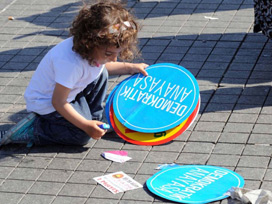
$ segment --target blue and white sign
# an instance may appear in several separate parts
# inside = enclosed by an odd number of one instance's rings
[[[141,74],[134,75],[121,83],[114,96],[113,106],[115,115],[120,122],[122,124],[128,128],[135,131],[148,133],[161,132],[175,127],[180,124],[189,117],[194,110],[199,99],[199,88],[196,79],[188,70],[181,66],[168,63],[162,63],[149,66],[146,70],[149,76],[144,76]]]
[[[116,90],[119,85],[118,83],[111,92],[108,97],[106,101],[105,108],[105,115],[109,125],[112,127],[112,125],[110,119],[110,108],[112,104],[114,95]]]
[[[238,174],[230,170],[223,168],[214,166],[198,165],[186,165],[182,166],[163,169],[148,179],[146,183],[149,190],[153,193],[163,198],[173,201],[183,203],[207,203],[223,199],[229,196],[224,194],[232,187],[240,187],[240,188],[244,186],[244,179]]]

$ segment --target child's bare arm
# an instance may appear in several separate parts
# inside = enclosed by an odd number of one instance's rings
[[[136,63],[118,62],[108,62],[110,63],[106,63],[106,65],[105,65],[109,73],[109,75],[117,75],[130,74],[141,73],[145,76],[147,76],[148,75],[146,71],[145,70],[146,67],[148,67],[148,65],[144,63]]]
[[[106,131],[98,127],[98,125],[103,124],[102,122],[94,120],[88,120],[86,119],[77,112],[72,106],[72,105],[67,102],[67,99],[70,92],[70,89],[61,85],[57,83],[54,90],[52,100],[52,104],[57,111],[67,120],[73,124],[77,127],[84,131],[91,137],[94,139],[98,139],[102,137],[105,133]]]

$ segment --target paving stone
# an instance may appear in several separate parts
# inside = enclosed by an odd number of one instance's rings
[[[186,142],[185,148],[184,146],[183,152],[200,153],[207,154],[211,153],[214,147],[214,144],[210,143],[198,142],[188,142],[187,144]]]
[[[53,202],[52,204],[67,204],[65,203],[69,204],[67,203],[80,204],[84,204],[86,200],[85,198],[73,197],[62,196],[58,196]]]
[[[209,154],[205,154],[191,153],[181,153],[177,160],[176,159],[176,163],[183,165],[186,164],[192,164],[196,165],[200,164],[202,165],[206,164],[209,157]]]
[[[248,139],[250,134],[244,133],[233,133],[225,132],[223,133],[222,133],[219,139],[219,142],[232,143],[242,144],[246,143]]]
[[[199,131],[196,131],[192,132],[192,133],[189,138],[189,141],[208,142],[215,143],[218,139],[220,135],[220,133],[218,132],[205,132]]]
[[[12,179],[25,180],[34,181],[41,175],[42,171],[41,169],[23,168],[16,168],[11,174],[8,178],[8,179]]]
[[[24,194],[12,192],[11,193],[7,192],[0,192],[0,202],[2,203],[17,204],[21,198],[22,198]]]
[[[68,181],[68,183],[72,183],[87,184],[95,185],[96,183],[97,182],[92,179],[95,177],[101,176],[101,172],[95,172],[79,171],[75,171],[72,175]]]
[[[240,174],[240,175],[244,177],[244,179],[257,180],[262,180],[263,177],[265,173],[265,169],[260,168],[256,168],[242,167],[237,167],[236,172]]]
[[[108,161],[104,160],[106,161],[90,160],[86,160],[82,161],[82,162],[77,169],[77,170],[86,171],[102,172],[106,172],[106,171],[109,167],[111,163],[111,161]]]
[[[271,135],[267,134],[251,134],[250,138],[249,139],[248,143],[253,144],[270,144],[271,146],[272,142],[271,139]]]
[[[221,166],[225,165],[223,166],[235,166],[237,165],[239,160],[239,156],[237,155],[226,155],[212,154],[210,158],[209,159],[207,164],[210,165]]]
[[[268,167],[269,161],[269,157],[252,156],[242,156],[240,160],[239,161],[238,166],[241,167],[255,167],[264,168]]]
[[[216,143],[214,150],[213,148],[213,153],[218,154],[224,154],[237,155],[241,155],[241,154],[243,151],[245,147],[245,145],[243,144],[228,144],[218,143],[217,145]]]
[[[224,132],[235,132],[240,133],[238,132],[245,133],[250,133],[252,130],[254,126],[254,124],[238,123],[229,123],[231,122],[227,123],[224,129]]]
[[[14,168],[12,167],[4,167],[0,166],[0,178],[4,179],[8,177],[7,176],[11,174],[13,172]]]
[[[70,184],[66,184],[62,190],[60,191],[59,195],[65,196],[69,196],[84,197],[88,197],[88,196],[93,190],[95,186],[96,185],[82,184],[74,184],[68,183]]]
[[[222,132],[223,129],[225,125],[225,123],[219,122],[203,122],[201,121],[197,123],[195,130],[200,131],[208,131],[215,132],[219,131],[217,132]]]
[[[20,156],[6,155],[0,155],[0,166],[3,167],[14,167],[18,166],[18,164],[22,161],[23,157],[24,156]]]
[[[211,112],[209,113],[205,113],[201,116],[200,121],[208,121],[213,122],[211,121],[223,122],[227,122],[228,119],[230,115],[229,113]],[[201,99],[202,101],[202,98]]]
[[[23,197],[23,198],[20,202],[20,204],[47,204],[52,202],[54,198],[54,196],[42,195],[38,195],[28,194]]]
[[[28,189],[32,186],[33,182],[34,181],[18,180],[5,180],[0,187],[0,191],[3,192],[8,192],[13,193],[11,192],[19,193],[23,193],[27,192]]]
[[[25,157],[19,165],[18,167],[22,167],[35,168],[42,168],[42,169],[48,166],[51,161],[51,159],[50,158],[36,157]]]
[[[63,183],[49,182],[42,182],[38,181],[34,183],[34,184],[29,191],[29,193],[34,194],[51,195],[56,195],[62,187],[63,185]]]
[[[111,173],[121,171],[123,171],[127,173],[136,174],[138,171],[142,163],[134,162],[129,162],[121,163],[113,162],[109,168],[107,169],[107,173]]]
[[[124,193],[122,193],[114,194],[110,192],[106,189],[100,185],[98,185],[91,194],[90,196],[91,198],[110,199],[114,200],[118,199],[117,200],[121,198],[122,197]]]
[[[263,189],[267,190],[271,192],[272,191],[272,187],[270,186],[272,186],[272,182],[268,181],[264,181],[261,186],[261,189]]]
[[[69,178],[72,173],[72,171],[64,170],[53,170],[47,169],[43,171],[41,175],[38,179],[38,181],[42,181],[55,182],[66,182],[68,178]]]
[[[272,132],[272,127],[271,129],[272,125],[270,124],[257,124],[254,126],[253,133],[258,133],[256,134],[260,133],[271,134]]]
[[[93,198],[89,198],[86,203],[87,204],[99,203],[100,204],[116,204],[121,203],[117,200],[111,199],[105,199]],[[125,203],[127,202],[129,201],[125,201]]]
[[[262,156],[271,156],[272,154],[272,146],[264,145],[246,145],[245,149],[243,153],[243,155]]]

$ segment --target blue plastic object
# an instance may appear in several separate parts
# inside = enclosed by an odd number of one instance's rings
[[[197,204],[202,203],[207,203],[223,199],[227,197],[226,192],[233,187],[240,187],[240,188],[244,186],[244,179],[238,174],[228,169],[220,167],[213,166],[197,165],[183,165],[185,166],[172,167],[164,169],[155,174],[147,180],[146,184],[149,190],[153,193],[161,197],[175,202],[184,203],[193,203]]]
[[[114,112],[118,120],[125,126],[130,129],[135,131],[148,133],[161,132],[175,127],[180,124],[189,117],[194,110],[199,99],[199,88],[196,79],[188,70],[181,66],[169,63],[162,63],[160,64],[156,64],[149,66],[146,70],[149,76],[144,76],[141,74],[134,75],[120,83],[114,95],[113,102],[113,106]]]
[[[110,125],[105,123],[104,123],[100,125],[97,125],[102,129],[106,129],[104,130],[109,129],[110,129]]]

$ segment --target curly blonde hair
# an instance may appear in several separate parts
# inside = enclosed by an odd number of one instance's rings
[[[79,13],[73,22],[70,29],[70,33],[73,37],[73,51],[77,52],[82,58],[88,60],[91,65],[92,59],[91,59],[93,48],[97,47],[106,46],[116,46],[117,48],[121,47],[122,49],[118,57],[123,60],[133,60],[138,53],[137,42],[138,44],[137,35],[139,27],[134,16],[118,1],[113,2],[111,1],[102,1],[90,6],[85,6],[81,9]]]

